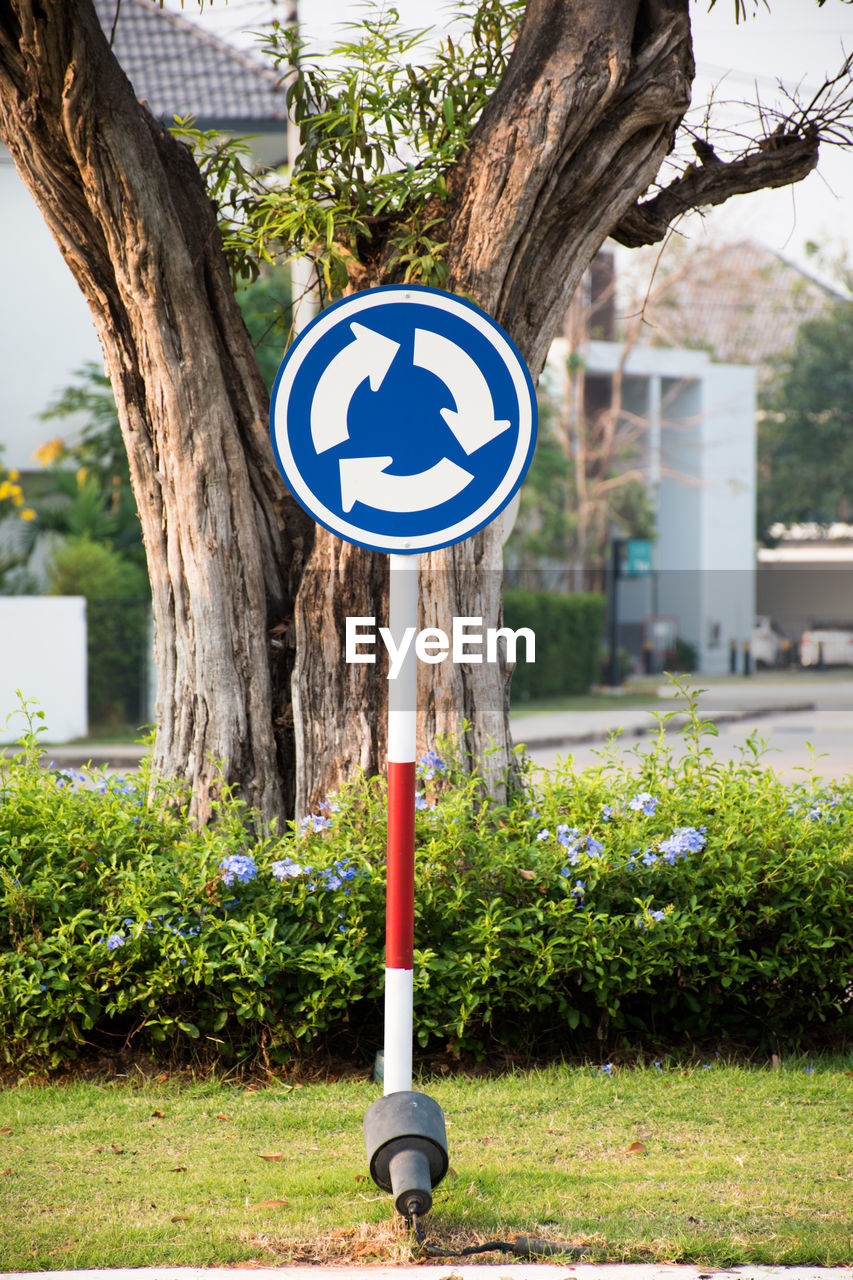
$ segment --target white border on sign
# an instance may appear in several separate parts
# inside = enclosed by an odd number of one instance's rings
[[[462,540],[488,523],[509,499],[522,473],[531,442],[533,420],[527,371],[515,350],[485,313],[437,291],[390,286],[363,293],[336,305],[313,322],[286,360],[275,393],[273,420],[276,446],[288,481],[294,493],[316,520],[346,540],[387,552],[417,552],[440,548]],[[470,324],[494,347],[511,376],[519,411],[518,439],[511,463],[497,489],[474,513],[446,528],[421,535],[399,536],[363,529],[329,510],[319,499],[303,478],[294,459],[287,433],[287,409],[293,384],[305,358],[321,338],[339,324],[356,318],[372,308],[409,301],[449,312]]]

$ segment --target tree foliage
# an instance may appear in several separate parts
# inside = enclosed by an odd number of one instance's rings
[[[198,131],[185,119],[173,131],[194,146],[210,195],[218,205],[224,243],[236,274],[256,274],[261,264],[299,255],[310,259],[327,298],[363,283],[381,258],[385,271],[397,271],[403,280],[442,287],[447,283],[446,245],[436,234],[448,196],[447,175],[467,143],[486,102],[504,74],[524,8],[523,0],[464,0],[456,12],[452,31],[431,52],[426,42],[430,30],[402,28],[397,9],[374,2],[367,3],[358,22],[342,25],[343,37],[324,53],[311,49],[297,26],[274,22],[264,41],[264,52],[289,80],[287,109],[300,130],[301,146],[285,181],[251,171],[245,138],[225,141],[213,131]]]
[[[763,399],[764,412],[759,432],[759,534],[766,537],[773,523],[814,522],[821,525],[850,520],[853,511],[853,303],[839,300],[825,316],[802,324],[792,354],[781,364]]]
[[[46,468],[37,485],[37,518],[32,527],[34,537],[45,531],[107,544],[142,568],[145,560],[136,502],[132,490],[127,454],[122,438],[120,424],[109,379],[94,362],[87,362],[40,416],[43,421],[84,419],[77,439],[71,444],[59,436],[37,449],[34,456]]]

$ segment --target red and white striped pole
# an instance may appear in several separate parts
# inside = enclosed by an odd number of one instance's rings
[[[412,1090],[414,899],[414,830],[417,704],[417,658],[412,637],[396,676],[388,682],[388,778],[384,1069],[384,1094]],[[406,628],[418,628],[418,555],[390,554],[389,629],[399,652]]]

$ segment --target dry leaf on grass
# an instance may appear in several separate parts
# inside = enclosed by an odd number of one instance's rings
[[[0,1136],[4,1136],[12,1133],[13,1129],[10,1127],[0,1128]]]
[[[221,1121],[230,1121],[230,1116],[224,1113],[220,1112],[215,1115],[215,1119]]]
[[[155,1109],[151,1114],[151,1118],[165,1118],[165,1112],[159,1109]]]
[[[172,1223],[187,1222],[191,1221],[191,1217],[184,1215],[177,1214],[170,1217],[170,1222]]]
[[[647,1151],[647,1147],[643,1142],[635,1141],[627,1148],[626,1155],[636,1155],[645,1154]]]
[[[281,1162],[284,1158],[283,1153],[273,1153],[265,1154],[259,1153],[259,1158],[272,1162]]]
[[[175,1173],[186,1172],[187,1170],[187,1165],[179,1165],[171,1168],[171,1172]]]
[[[288,1200],[284,1199],[270,1199],[252,1205],[249,1207],[253,1210],[282,1207],[288,1206]]]

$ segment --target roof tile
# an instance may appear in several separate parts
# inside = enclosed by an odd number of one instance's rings
[[[282,120],[286,118],[285,93],[279,74],[178,15],[161,9],[155,0],[93,0],[99,19],[108,39],[115,23],[114,51],[137,94],[157,116],[169,121],[175,116],[193,116],[200,124],[206,121],[253,122]]]

